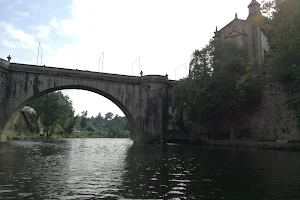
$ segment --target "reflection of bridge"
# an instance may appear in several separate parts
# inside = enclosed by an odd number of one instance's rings
[[[166,76],[151,75],[140,77],[101,73],[40,66],[12,63],[0,59],[0,135],[3,135],[8,120],[16,113],[26,105],[36,98],[44,94],[58,90],[67,89],[81,89],[91,91],[99,94],[109,99],[117,105],[124,113],[128,119],[133,131],[135,143],[149,143],[153,141],[162,141],[167,124],[168,109],[173,99],[173,81],[169,81]]]

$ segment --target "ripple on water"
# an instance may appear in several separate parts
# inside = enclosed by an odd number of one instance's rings
[[[172,190],[186,190],[186,188],[182,187],[173,187]]]
[[[212,180],[210,179],[204,179],[200,181],[204,182],[212,182]]]
[[[218,150],[214,149],[180,145],[176,146],[166,146],[164,150],[154,145],[146,145],[132,146],[131,140],[105,139],[69,139],[60,141],[30,142],[0,143],[0,199],[117,199],[182,199],[225,199],[259,199],[263,194],[266,199],[279,200],[300,199],[299,185],[300,181],[300,152],[290,153],[292,152],[254,151]]]
[[[0,190],[0,193],[8,193],[16,191],[17,190]]]
[[[185,176],[185,174],[181,174],[179,173],[177,174],[172,174],[170,175],[177,176]]]
[[[170,182],[176,182],[187,183],[192,182],[190,180],[186,180],[176,179],[171,179]]]
[[[179,191],[175,190],[172,190],[167,193],[171,194],[182,195],[184,195],[184,192]]]
[[[28,197],[33,195],[33,193],[19,193],[18,196],[21,197]]]

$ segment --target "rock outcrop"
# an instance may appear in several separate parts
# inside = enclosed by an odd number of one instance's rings
[[[7,127],[5,131],[5,135],[9,137],[18,137],[22,138],[37,134],[39,133],[39,127],[38,118],[34,109],[30,107],[26,106],[20,111],[20,112],[16,114],[16,116],[11,119],[8,123]]]

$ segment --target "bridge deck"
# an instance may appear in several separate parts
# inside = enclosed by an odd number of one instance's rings
[[[117,74],[104,73],[100,72],[96,72],[85,70],[78,70],[54,67],[45,66],[33,65],[18,63],[10,63],[9,66],[10,70],[21,73],[45,74],[47,75],[56,76],[72,77],[77,78],[94,79],[108,81],[120,82],[135,83],[140,83],[142,77],[138,76],[134,76]],[[157,75],[145,75],[147,76],[143,76],[143,78],[152,77],[147,80],[155,79],[156,83],[158,78],[159,79],[165,79],[166,77],[167,76]],[[174,84],[178,81],[170,80],[169,79],[169,84],[173,85]]]

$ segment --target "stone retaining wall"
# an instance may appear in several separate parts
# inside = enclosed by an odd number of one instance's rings
[[[289,109],[286,103],[288,97],[288,93],[289,89],[285,86],[277,82],[273,81],[268,81],[263,85],[262,90],[262,96],[261,100],[258,104],[250,106],[249,112],[244,111],[243,122],[239,127],[240,131],[243,130],[249,131],[253,139],[263,140],[280,139],[298,140],[300,137],[299,130],[298,132],[297,127],[296,116],[293,110]]]
[[[286,102],[288,98],[289,89],[285,86],[273,80],[267,80],[262,84],[261,91],[262,95],[260,101],[243,107],[238,118],[232,124],[232,121],[227,119],[221,122],[217,122],[215,121],[210,124],[199,124],[192,127],[192,133],[196,135],[208,135],[212,139],[218,139],[222,140],[230,138],[230,132],[233,131],[234,138],[239,139],[244,139],[260,141],[281,140],[300,140],[300,133],[297,129],[297,119],[294,111],[288,108]],[[230,125],[234,124],[234,128],[231,129]]]

